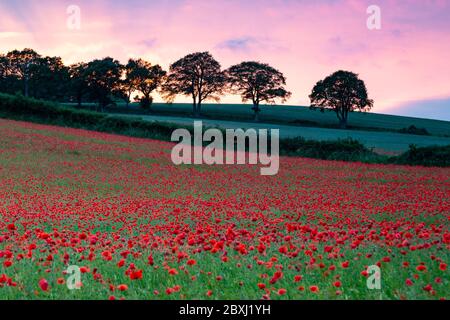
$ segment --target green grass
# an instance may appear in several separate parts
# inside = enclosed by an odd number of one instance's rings
[[[391,115],[375,113],[364,113],[356,112],[349,115],[349,128],[368,130],[385,130],[397,132],[404,131],[413,125],[417,128],[425,129],[429,134],[450,137],[450,122],[435,120]],[[322,112],[309,109],[309,107],[280,105],[272,106],[261,106],[260,121],[263,122],[305,126],[314,126],[332,128],[338,128],[338,121],[335,113],[330,111]],[[239,121],[253,121],[253,112],[250,105],[240,104],[204,104],[202,107],[202,117],[209,119],[217,119]],[[154,103],[151,110],[152,114],[172,116],[192,116],[192,108],[191,104],[185,103],[176,103],[172,104],[158,103]],[[120,112],[143,113],[135,104],[131,104],[131,108],[126,109],[124,104],[119,104],[117,108],[109,108],[108,110],[113,112],[122,111]],[[87,103],[87,107],[92,106]]]

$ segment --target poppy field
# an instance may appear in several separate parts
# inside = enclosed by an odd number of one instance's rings
[[[260,176],[259,166],[239,165],[222,166],[194,165],[175,166],[170,159],[171,143],[65,128],[5,120],[0,120],[0,299],[409,299],[450,299],[450,293],[450,168],[432,168],[338,162],[281,156],[279,173],[275,176]],[[380,288],[368,288],[369,266],[379,267]],[[81,274],[75,288],[68,289],[69,266],[76,266]]]

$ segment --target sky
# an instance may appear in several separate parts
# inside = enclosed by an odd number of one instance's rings
[[[130,58],[142,58],[166,68],[173,62],[189,53],[208,50],[225,68],[243,61],[252,60],[268,63],[287,75],[287,88],[293,93],[287,105],[309,105],[308,95],[316,82],[337,70],[355,71],[365,82],[370,96],[375,102],[374,112],[426,117],[450,121],[450,0],[317,0],[130,0],[126,1],[104,0],[0,0],[0,53],[30,47],[44,55],[61,56],[66,64],[111,56],[124,63]],[[366,11],[373,4],[380,9],[380,29],[369,29],[366,22],[373,14]],[[80,28],[73,28],[73,11],[67,11],[73,4],[80,9]],[[238,96],[227,96],[222,99],[223,103],[241,102]],[[179,97],[178,102],[189,101]]]

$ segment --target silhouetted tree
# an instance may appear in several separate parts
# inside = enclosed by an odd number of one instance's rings
[[[135,61],[134,59],[130,59],[123,69],[124,74],[118,85],[118,92],[115,94],[119,96],[126,102],[126,107],[128,107],[130,102],[131,102],[131,97],[132,93],[136,90],[136,83],[135,79],[133,79],[131,75],[135,69],[136,65]]]
[[[65,66],[60,57],[39,57],[36,62],[30,66],[31,76],[29,80],[29,92],[31,97],[42,99],[61,101],[65,100],[67,98],[69,89],[69,68]]]
[[[5,56],[6,55],[0,54],[0,81],[5,80],[8,74],[8,62]]]
[[[32,67],[39,63],[41,57],[38,53],[31,49],[26,48],[21,51],[15,50],[8,52],[6,56],[8,72],[22,82],[23,86],[22,87],[24,96],[29,96],[29,82],[33,75],[33,71],[36,69]]]
[[[310,96],[311,102],[311,108],[316,108],[321,110],[322,112],[326,109],[332,110],[336,113],[341,128],[346,128],[349,113],[357,110],[362,111],[369,111],[373,106],[373,100],[369,99],[366,87],[363,81],[358,78],[358,75],[352,72],[344,71],[340,70],[320,81],[314,87]]]
[[[74,64],[69,67],[70,85],[70,96],[76,101],[79,108],[80,108],[84,97],[87,92],[88,87],[87,80],[87,64],[83,62]]]
[[[127,65],[127,69],[129,69],[129,72],[127,72],[127,77],[130,87],[135,91],[137,91],[142,95],[137,97],[140,102],[142,108],[148,110],[151,106],[153,99],[151,96],[152,92],[160,87],[166,76],[166,72],[158,65],[151,65],[151,63],[141,59],[134,60],[130,59]]]
[[[172,64],[170,68],[167,80],[163,86],[163,96],[167,101],[172,102],[176,95],[180,94],[193,97],[193,111],[194,115],[200,115],[202,102],[208,99],[219,101],[226,82],[226,78],[224,74],[221,70],[220,64],[213,58],[209,52],[199,52],[188,55]]]
[[[229,84],[229,88],[232,93],[241,95],[243,102],[252,101],[255,114],[255,121],[259,121],[260,103],[265,102],[270,104],[274,104],[276,99],[280,99],[284,103],[291,95],[291,93],[285,89],[286,79],[282,73],[269,65],[257,62],[249,61],[251,62],[243,62],[237,65],[233,66],[226,70],[227,80]]]
[[[22,85],[18,78],[12,74],[11,73],[9,66],[9,62],[6,56],[4,55],[0,55],[0,92],[6,93],[13,94],[19,91],[23,92]]]
[[[98,102],[99,109],[103,112],[103,108],[112,102],[113,94],[116,89],[116,87],[120,80],[122,71],[122,67],[120,63],[112,58],[108,57],[101,60],[94,60],[88,63],[85,73],[89,97],[94,101]]]

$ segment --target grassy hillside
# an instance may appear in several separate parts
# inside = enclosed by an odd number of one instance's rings
[[[192,124],[174,123],[163,121],[150,121],[137,117],[128,117],[123,115],[115,116],[105,113],[101,113],[61,106],[55,103],[26,98],[19,95],[12,95],[0,94],[0,117],[63,126],[73,127],[132,136],[164,140],[169,140],[174,129],[183,127],[193,132]],[[301,135],[282,136],[284,131],[280,129],[281,137],[280,153],[297,156],[316,157],[321,159],[387,163],[394,163],[401,158],[382,156],[367,148],[367,144],[362,146],[360,139],[356,142],[352,136],[344,137],[332,136],[333,139],[323,139],[317,136],[317,130],[339,131],[334,129],[314,128],[261,124],[257,124],[269,127],[287,127],[287,131],[297,129],[312,129],[313,138],[304,139],[305,137],[298,139]],[[440,147],[436,146],[429,140],[426,145],[431,147],[426,150],[414,146],[414,150],[403,158],[402,163],[432,166],[448,166],[450,157],[448,157],[449,149],[444,145],[450,145],[449,138],[424,136],[428,139],[445,139],[439,143]],[[390,140],[384,135],[395,134],[388,132],[376,132],[353,130],[352,133],[359,133],[368,136],[380,136],[374,140]],[[244,123],[235,121],[221,121],[241,128]],[[423,137],[396,133],[395,136],[410,137]],[[397,154],[407,152],[406,148]],[[209,123],[204,123],[205,127],[210,127]],[[180,118],[184,121],[188,121],[188,118]],[[320,148],[324,152],[317,152]],[[233,128],[231,125],[225,128]]]
[[[413,125],[418,128],[425,128],[431,135],[450,136],[450,122],[444,121],[389,115],[373,113],[360,113],[356,112],[349,115],[349,127],[353,128],[386,130],[397,131],[409,127]],[[312,110],[306,107],[296,106],[283,106],[262,106],[262,111],[260,115],[261,122],[278,123],[303,126],[316,126],[336,128],[338,127],[337,119],[334,113],[329,111],[324,113]],[[205,118],[213,118],[218,119],[247,121],[253,119],[253,113],[250,105],[236,104],[205,104],[202,108],[202,113]],[[192,108],[191,104],[175,104],[155,103],[152,107],[152,112],[158,114],[176,116],[182,115],[187,116],[191,116]],[[133,104],[128,110],[131,112],[142,111]],[[125,110],[124,105],[120,105],[116,110],[122,111]]]
[[[288,138],[303,137],[309,139],[323,141],[329,141],[339,139],[347,139],[349,138],[357,140],[368,148],[374,149],[376,152],[384,154],[398,154],[407,150],[411,144],[421,147],[436,145],[450,145],[450,137],[423,135],[404,134],[399,132],[383,131],[357,130],[347,129],[345,130],[333,128],[305,126],[297,126],[284,124],[245,122],[241,120],[235,121],[211,119],[202,119],[204,125],[208,127],[215,127],[225,129],[247,129],[251,128],[256,129],[279,129],[281,139]],[[194,119],[180,116],[165,116],[152,114],[139,116],[144,120],[149,122],[170,123],[182,125],[192,125]],[[111,114],[115,117],[123,117],[135,118],[136,116],[132,115],[118,114]]]

